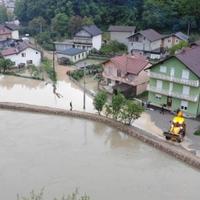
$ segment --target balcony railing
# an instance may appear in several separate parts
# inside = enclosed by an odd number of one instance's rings
[[[195,102],[197,102],[199,97],[198,95],[194,96],[190,95],[188,95],[177,93],[173,91],[172,92],[162,89],[148,85],[147,89],[148,91],[164,95],[173,97],[184,100]]]
[[[165,80],[173,82],[182,84],[191,86],[195,87],[199,87],[199,81],[197,80],[193,80],[181,79],[176,77],[170,76],[166,76],[168,75],[152,72],[150,72],[150,77],[153,78],[158,79]]]
[[[88,44],[91,45],[92,43],[92,39],[86,38],[74,38],[74,43],[84,44]]]

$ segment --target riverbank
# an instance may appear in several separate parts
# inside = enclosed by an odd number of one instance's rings
[[[47,114],[63,116],[68,116],[78,118],[82,118],[103,123],[107,125],[115,128],[131,136],[135,137],[143,142],[152,146],[155,148],[160,150],[186,163],[191,166],[196,168],[200,171],[200,158],[192,153],[188,151],[179,145],[175,145],[168,142],[164,141],[141,129],[137,127],[131,126],[127,126],[121,123],[105,117],[95,114],[77,111],[71,111],[57,108],[53,108],[41,106],[38,106],[26,104],[15,103],[1,102],[0,105],[0,109],[4,109],[16,111],[30,112]]]

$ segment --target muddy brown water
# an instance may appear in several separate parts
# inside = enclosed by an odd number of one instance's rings
[[[194,169],[163,153],[139,141],[103,124],[81,119],[19,112],[0,110],[0,119],[1,117],[0,129],[0,199],[5,200],[9,200],[16,199],[17,194],[21,194],[26,195],[32,190],[38,191],[44,187],[46,200],[50,200],[56,197],[60,197],[64,194],[68,194],[78,187],[80,192],[89,194],[92,200],[125,200],[134,199],[147,200],[151,199],[156,200],[189,200],[199,200],[199,195],[200,173]]]

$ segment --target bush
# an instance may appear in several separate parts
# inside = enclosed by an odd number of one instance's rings
[[[194,134],[194,135],[199,136],[200,136],[200,129],[199,129],[195,131]]]
[[[111,54],[121,53],[125,53],[127,52],[127,48],[126,45],[123,44],[116,41],[112,41],[108,44],[104,44],[100,50],[100,53],[104,55]]]
[[[95,107],[95,108],[98,112],[100,116],[101,111],[102,111],[105,104],[107,100],[107,93],[103,91],[99,92],[98,92],[94,99],[93,103]]]
[[[69,75],[74,79],[78,81],[83,78],[84,74],[84,71],[82,70],[75,70],[77,71],[70,72],[70,74]]]

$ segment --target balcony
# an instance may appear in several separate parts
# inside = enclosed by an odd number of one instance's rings
[[[166,90],[158,88],[148,85],[147,90],[151,92],[157,93],[163,95],[169,96],[180,99],[194,102],[197,102],[199,97],[198,95],[194,96],[182,94],[168,91],[169,90]]]
[[[168,76],[164,74],[152,72],[150,72],[150,77],[153,78],[163,80],[170,81],[176,83],[182,84],[195,87],[199,87],[199,81],[197,80],[193,80],[181,79],[176,77],[170,76]]]
[[[77,44],[81,44],[92,45],[92,39],[88,38],[80,38],[74,37],[74,43]]]

